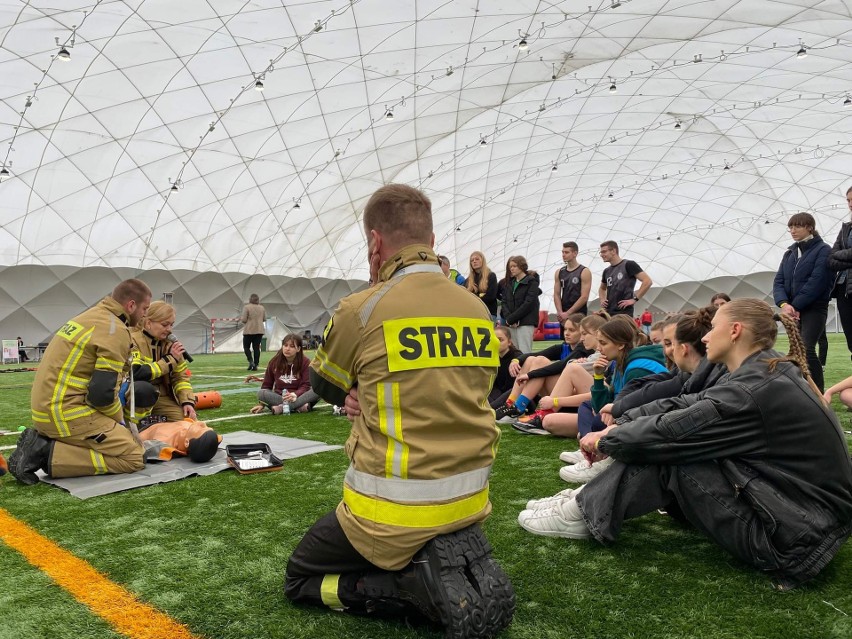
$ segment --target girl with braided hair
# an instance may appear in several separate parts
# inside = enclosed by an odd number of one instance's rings
[[[764,301],[738,298],[718,310],[704,339],[709,361],[726,365],[729,375],[702,392],[657,401],[629,411],[605,432],[586,435],[580,445],[591,461],[610,456],[617,461],[581,490],[565,494],[554,504],[521,512],[518,522],[534,534],[572,538],[593,538],[602,543],[614,542],[625,520],[671,506],[677,508],[692,525],[738,559],[771,576],[777,589],[788,590],[816,577],[830,561],[852,532],[852,469],[845,439],[834,413],[826,405],[809,376],[805,348],[793,317],[775,313]],[[785,357],[774,351],[778,320],[784,324],[790,341],[790,353]]]

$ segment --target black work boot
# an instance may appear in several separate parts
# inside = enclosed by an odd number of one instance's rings
[[[26,485],[33,485],[39,482],[39,478],[35,474],[38,470],[47,468],[52,441],[42,436],[34,429],[28,428],[20,435],[17,447],[8,460],[10,472],[14,475],[17,480]]]
[[[377,609],[399,606],[400,601],[406,602],[432,621],[441,624],[448,639],[491,638],[510,624],[515,608],[515,595],[508,578],[492,558],[490,545],[477,524],[456,532],[439,536],[429,542],[416,554],[411,563],[399,572],[364,576],[358,587],[364,595],[376,597],[373,603]]]

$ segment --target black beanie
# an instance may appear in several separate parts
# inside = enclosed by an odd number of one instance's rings
[[[199,437],[191,439],[188,446],[188,455],[193,462],[200,463],[206,462],[213,458],[217,451],[219,442],[217,433],[212,430],[208,430]]]

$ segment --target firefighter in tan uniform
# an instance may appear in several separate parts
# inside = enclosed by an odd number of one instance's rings
[[[19,440],[18,447],[9,460],[10,470],[18,480],[26,484],[38,483],[36,471],[40,469],[55,478],[115,473],[128,473],[144,468],[142,447],[123,424],[123,412],[118,397],[118,389],[129,363],[132,344],[129,328],[142,319],[150,303],[151,291],[142,281],[131,279],[120,283],[111,295],[65,324],[50,341],[35,375],[31,396],[31,405],[34,428],[25,430]]]
[[[373,287],[343,299],[325,331],[323,344],[312,363],[311,388],[330,403],[342,405],[350,392],[356,393],[360,408],[345,448],[351,464],[344,478],[343,499],[336,509],[317,522],[294,551],[287,566],[285,592],[293,600],[362,612],[407,613],[414,610],[443,625],[449,637],[491,637],[510,623],[514,609],[514,592],[504,573],[491,557],[490,548],[478,524],[489,515],[488,478],[500,435],[487,399],[498,365],[498,345],[488,310],[478,298],[445,278],[433,249],[431,203],[420,191],[400,184],[379,188],[366,205],[364,217]]]
[[[149,382],[156,387],[159,393],[156,403],[150,410],[152,416],[167,418],[163,421],[178,422],[185,418],[196,419],[195,404],[195,396],[190,383],[187,362],[184,358],[185,349],[179,341],[171,342],[168,339],[176,319],[175,307],[161,301],[155,301],[150,305],[142,326],[130,331],[135,347],[133,354],[133,376],[137,382]]]

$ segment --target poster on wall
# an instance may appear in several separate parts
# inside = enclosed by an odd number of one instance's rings
[[[13,360],[19,362],[18,344],[17,340],[6,340],[2,340],[3,363],[5,363],[9,360]]]

